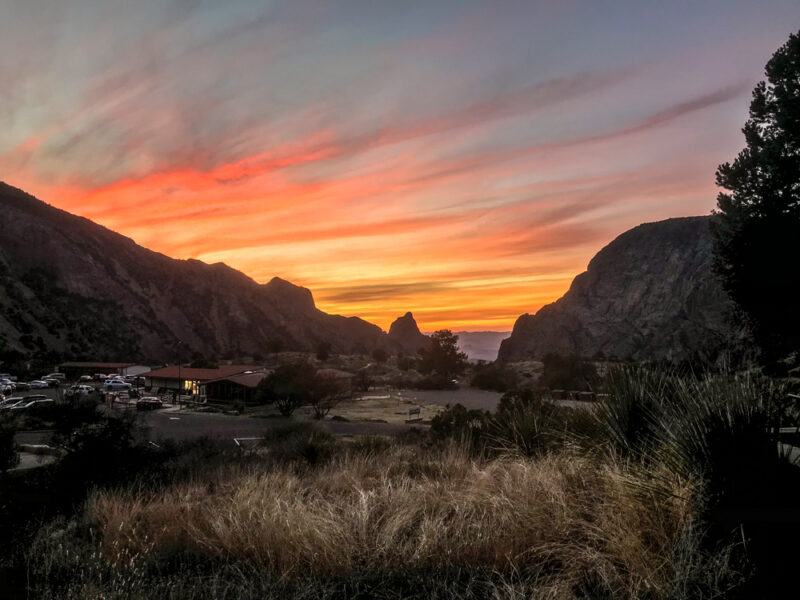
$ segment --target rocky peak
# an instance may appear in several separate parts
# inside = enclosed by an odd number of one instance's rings
[[[567,293],[554,303],[543,307],[534,315],[524,314],[516,322],[511,337],[502,343],[498,356],[500,361],[515,361],[540,358],[549,353],[587,357],[601,356],[635,360],[712,360],[743,335],[741,329],[732,326],[729,321],[731,303],[712,270],[712,249],[709,228],[709,216],[670,219],[641,225],[622,234],[605,247],[591,260],[586,271],[575,277]]]
[[[274,277],[262,287],[279,301],[288,304],[292,304],[297,308],[303,310],[313,310],[315,306],[312,293],[309,289],[299,286],[278,277]]]
[[[409,354],[416,354],[420,348],[426,348],[431,341],[428,337],[421,333],[415,320],[411,312],[407,312],[402,316],[398,318],[391,324],[388,335],[389,339],[399,345],[403,351]]]

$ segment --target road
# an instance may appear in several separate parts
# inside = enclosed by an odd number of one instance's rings
[[[218,440],[224,447],[236,446],[235,438],[259,438],[269,429],[283,426],[292,422],[309,422],[297,419],[288,420],[281,418],[262,419],[243,416],[232,416],[214,413],[206,414],[166,410],[154,412],[140,413],[148,440],[157,443],[159,439],[168,439],[179,441],[207,437]],[[311,421],[323,430],[337,436],[368,435],[385,435],[394,436],[408,429],[422,426],[414,425],[379,423],[359,423],[327,421]],[[19,444],[37,444],[46,443],[51,433],[45,431],[19,432],[15,437]]]
[[[460,404],[466,408],[493,411],[497,409],[502,393],[487,391],[469,387],[462,387],[455,390],[400,390],[399,394],[408,399],[413,400],[420,404],[430,404],[442,406]]]

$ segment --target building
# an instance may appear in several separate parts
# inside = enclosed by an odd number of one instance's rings
[[[264,369],[256,371],[249,371],[215,379],[200,385],[200,395],[209,400],[215,400],[227,402],[235,402],[254,403],[256,388],[261,381],[268,376],[269,372]]]
[[[248,365],[226,365],[215,368],[195,368],[175,365],[153,370],[145,374],[146,387],[159,392],[178,392],[185,394],[200,396],[202,391],[201,389],[207,382],[221,379],[250,371],[256,371],[261,368]]]
[[[122,375],[127,376],[141,376],[147,373],[153,369],[150,366],[134,364],[122,368]]]
[[[320,369],[315,373],[318,377],[335,380],[341,392],[353,394],[354,390],[354,385],[356,376],[352,373],[332,368],[323,368],[325,369]]]
[[[95,374],[114,375],[123,375],[127,374],[125,370],[132,367],[137,366],[133,363],[125,362],[64,362],[57,366],[58,372],[64,373],[67,380],[77,380],[80,376],[87,375],[91,376]]]

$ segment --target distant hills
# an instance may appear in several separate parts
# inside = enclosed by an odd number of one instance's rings
[[[501,342],[510,336],[510,332],[498,332],[492,331],[472,332],[460,331],[455,334],[459,336],[458,346],[460,350],[468,355],[469,360],[474,361],[482,360],[490,362],[496,359]]]
[[[588,358],[599,356],[633,360],[681,362],[685,360],[716,361],[731,347],[741,346],[745,335],[742,327],[731,322],[733,305],[712,270],[712,249],[709,228],[710,216],[672,219],[640,225],[622,234],[600,251],[590,262],[586,271],[575,277],[568,292],[556,302],[543,307],[534,315],[524,314],[516,321],[511,336],[502,343],[498,356],[499,361],[508,362],[542,358],[545,354],[575,355]]]
[[[379,346],[392,351],[399,347],[379,327],[361,319],[327,314],[316,308],[310,291],[278,278],[262,285],[222,263],[210,265],[196,260],[176,260],[137,245],[132,240],[89,221],[50,206],[17,189],[0,182],[0,344],[31,356],[79,359],[175,361],[179,339],[183,359],[188,359],[194,351],[208,357],[237,357],[263,354],[274,348],[312,350],[324,341],[330,343],[334,352],[368,352]]]

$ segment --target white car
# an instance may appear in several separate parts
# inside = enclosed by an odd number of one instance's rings
[[[83,395],[87,395],[91,394],[95,392],[95,388],[91,386],[85,385],[79,385],[74,388],[74,390]]]
[[[115,380],[107,380],[104,384],[105,389],[113,391],[116,390],[130,390],[132,385],[123,381]]]

